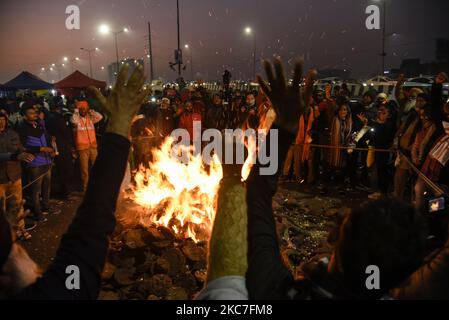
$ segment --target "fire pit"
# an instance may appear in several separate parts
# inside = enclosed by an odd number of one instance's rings
[[[104,285],[100,299],[189,299],[194,297],[204,285],[206,274],[206,259],[207,245],[215,216],[218,190],[223,175],[221,165],[217,160],[207,167],[203,164],[201,154],[195,157],[191,151],[189,164],[181,163],[171,156],[173,140],[167,139],[161,147],[153,151],[154,160],[149,169],[141,168],[135,175],[135,188],[119,201],[117,208],[117,227],[111,242],[111,247],[108,263],[103,274]]]
[[[223,174],[221,165],[217,158],[207,169],[203,163],[201,155],[194,156],[191,149],[188,164],[182,163],[171,155],[173,141],[168,138],[161,148],[153,151],[154,160],[149,169],[142,168],[135,176],[136,187],[130,198],[136,203],[146,209],[141,213],[140,222],[143,226],[157,225],[169,228],[176,234],[180,234],[185,238],[191,238],[196,242],[208,240],[212,226],[216,210],[217,194]]]

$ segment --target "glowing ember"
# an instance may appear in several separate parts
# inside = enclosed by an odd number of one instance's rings
[[[198,241],[203,241],[209,238],[215,215],[218,190],[220,182],[223,177],[222,166],[216,156],[208,169],[204,166],[201,155],[193,156],[193,150],[190,150],[190,161],[186,165],[171,155],[173,140],[169,137],[159,149],[153,150],[154,159],[149,169],[141,168],[135,177],[136,185],[133,198],[135,202],[146,209],[144,214],[140,217],[142,225],[147,226],[153,225],[164,226],[171,229],[178,235]]]

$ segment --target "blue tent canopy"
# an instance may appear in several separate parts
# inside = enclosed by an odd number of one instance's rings
[[[18,75],[18,76],[4,84],[1,89],[4,90],[16,90],[25,89],[36,90],[49,89],[47,90],[53,89],[53,85],[28,72],[24,71]]]

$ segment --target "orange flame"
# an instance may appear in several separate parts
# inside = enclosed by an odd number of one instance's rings
[[[178,235],[192,239],[197,242],[209,239],[216,211],[217,198],[220,182],[224,176],[220,160],[215,156],[208,169],[203,163],[201,153],[195,156],[191,146],[188,151],[189,161],[186,165],[172,156],[173,138],[167,138],[161,147],[152,151],[154,159],[149,169],[141,168],[135,177],[136,186],[133,199],[139,205],[147,209],[141,217],[141,223],[145,226],[155,225],[167,227],[172,230]]]
[[[242,172],[241,173],[243,182],[247,180],[256,161],[258,149],[257,142],[255,138],[250,136],[246,141],[244,141],[246,147],[248,151],[248,156],[242,168]],[[263,134],[268,135],[271,128],[273,124],[276,119],[276,115],[274,109],[270,107],[266,114],[261,117],[260,123],[258,129],[259,132],[263,132]]]

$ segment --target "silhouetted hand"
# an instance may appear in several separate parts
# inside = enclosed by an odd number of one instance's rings
[[[40,152],[50,154],[54,152],[53,148],[49,147],[41,147],[40,150]]]
[[[35,156],[31,154],[24,152],[22,153],[21,153],[17,156],[17,160],[28,163],[32,162],[35,158]]]
[[[145,99],[150,94],[150,88],[144,89],[143,86],[145,82],[144,69],[140,64],[135,70],[126,84],[126,80],[128,76],[129,65],[125,64],[120,71],[114,88],[108,97],[104,97],[97,88],[91,87],[89,89],[95,96],[109,117],[107,132],[118,134],[128,139],[132,120]]]
[[[264,61],[264,66],[269,84],[264,81],[259,74],[257,78],[259,84],[263,91],[269,98],[272,103],[277,116],[276,119],[276,123],[280,128],[288,131],[293,134],[296,134],[298,129],[300,116],[305,113],[306,109],[303,97],[301,93],[300,86],[302,75],[302,69],[303,65],[302,60],[295,65],[292,85],[288,87],[281,60],[278,58],[274,60],[274,66],[276,77],[273,73],[272,64],[268,61]]]
[[[365,125],[369,124],[368,123],[368,120],[364,114],[362,113],[361,113],[357,115],[357,118]]]

